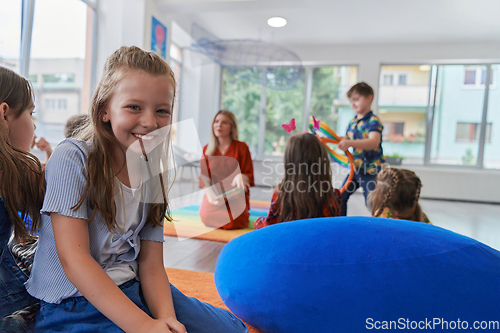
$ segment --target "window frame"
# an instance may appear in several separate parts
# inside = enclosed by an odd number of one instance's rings
[[[21,49],[19,62],[20,66],[19,74],[29,80],[29,66],[31,58],[31,45],[33,28],[35,4],[35,0],[22,0],[22,7],[21,20],[22,24],[21,29]],[[98,13],[97,9],[99,0],[73,0],[76,1],[80,1],[84,3],[93,10],[92,25],[92,41],[91,68],[91,72],[90,91],[95,90],[96,65],[97,53],[97,25],[98,19],[97,17]]]

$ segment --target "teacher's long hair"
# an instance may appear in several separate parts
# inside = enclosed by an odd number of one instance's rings
[[[230,136],[233,141],[239,140],[238,131],[238,127],[236,118],[232,112],[227,110],[219,110],[214,117],[211,126],[212,126],[211,131],[211,135],[209,143],[205,153],[207,155],[213,155],[219,145],[218,139],[215,135],[213,128],[213,126],[218,115],[222,114],[226,116],[229,120],[231,125],[231,131]]]

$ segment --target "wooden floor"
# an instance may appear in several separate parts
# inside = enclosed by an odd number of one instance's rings
[[[436,200],[427,200],[423,199],[419,202],[433,224],[480,241],[500,251],[500,205],[471,203]],[[192,239],[181,239],[165,236],[164,251],[164,263],[166,267],[208,272],[214,272],[217,258],[225,243]],[[175,184],[171,191],[172,197],[178,206],[189,204],[198,204],[202,194],[196,186],[187,180],[180,184]],[[352,195],[348,203],[348,216],[371,216],[364,204],[364,197],[360,192]],[[261,187],[253,187],[251,191],[251,199],[256,200],[270,201],[273,189]]]

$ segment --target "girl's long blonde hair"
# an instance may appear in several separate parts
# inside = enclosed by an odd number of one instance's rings
[[[420,193],[422,185],[418,176],[412,171],[405,169],[386,168],[382,170],[377,177],[377,185],[375,190],[370,193],[369,197],[372,202],[372,215],[378,217],[386,207],[393,213],[398,212],[398,218],[420,222],[422,222],[422,210],[419,204]]]
[[[213,126],[218,115],[222,114],[228,117],[231,125],[231,129],[230,136],[233,141],[237,140],[239,139],[238,130],[238,126],[236,118],[232,112],[227,110],[219,110],[214,117],[211,126],[212,126],[211,131],[211,135],[209,143],[205,153],[207,155],[213,155],[218,147],[219,143],[218,139],[215,135],[213,128]]]
[[[9,142],[9,132],[2,121],[0,121],[0,193],[3,198],[11,220],[14,226],[14,235],[16,240],[32,238],[30,232],[34,234],[38,229],[40,222],[40,210],[42,206],[45,190],[44,178],[40,162],[34,155],[12,147]],[[10,112],[14,112],[16,118],[28,109],[33,106],[34,94],[29,81],[7,68],[0,67],[0,103],[7,103]],[[32,218],[31,230],[27,230],[24,221],[27,215]]]
[[[112,154],[113,148],[122,146],[112,132],[111,123],[102,121],[103,115],[111,99],[116,84],[131,70],[140,70],[153,75],[165,76],[173,80],[174,90],[174,101],[176,81],[173,72],[166,62],[153,52],[148,52],[136,47],[121,47],[107,59],[101,79],[97,86],[92,99],[90,118],[90,123],[78,133],[77,138],[92,141],[92,147],[87,162],[88,180],[81,197],[73,209],[78,209],[88,199],[87,205],[95,211],[88,221],[90,222],[94,219],[97,212],[101,213],[109,230],[116,228],[116,206],[114,200],[116,186],[114,179],[116,175],[112,169]],[[172,220],[168,207],[168,201],[164,190],[162,191],[163,203],[153,203],[145,223],[151,223],[155,226],[160,226],[165,216],[168,221]],[[168,137],[163,147],[164,157],[161,163],[165,168],[159,176],[160,187],[164,188],[164,181],[168,181],[167,172],[169,149],[169,142]],[[124,162],[126,153],[122,147]]]
[[[284,163],[284,177],[281,183],[277,185],[278,202],[280,210],[278,222],[282,222],[310,218],[323,217],[325,212],[323,210],[326,206],[332,216],[340,216],[340,203],[337,196],[338,192],[335,189],[332,182],[332,174],[329,156],[324,146],[315,135],[308,133],[301,133],[290,137],[285,148]]]

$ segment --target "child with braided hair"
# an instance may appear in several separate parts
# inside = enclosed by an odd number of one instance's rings
[[[418,202],[422,185],[418,176],[412,171],[405,169],[386,168],[382,170],[377,177],[377,185],[375,190],[370,193],[370,199],[372,203],[372,215],[376,217],[392,218],[397,219],[402,219],[432,224],[427,217],[422,211],[421,207]]]

